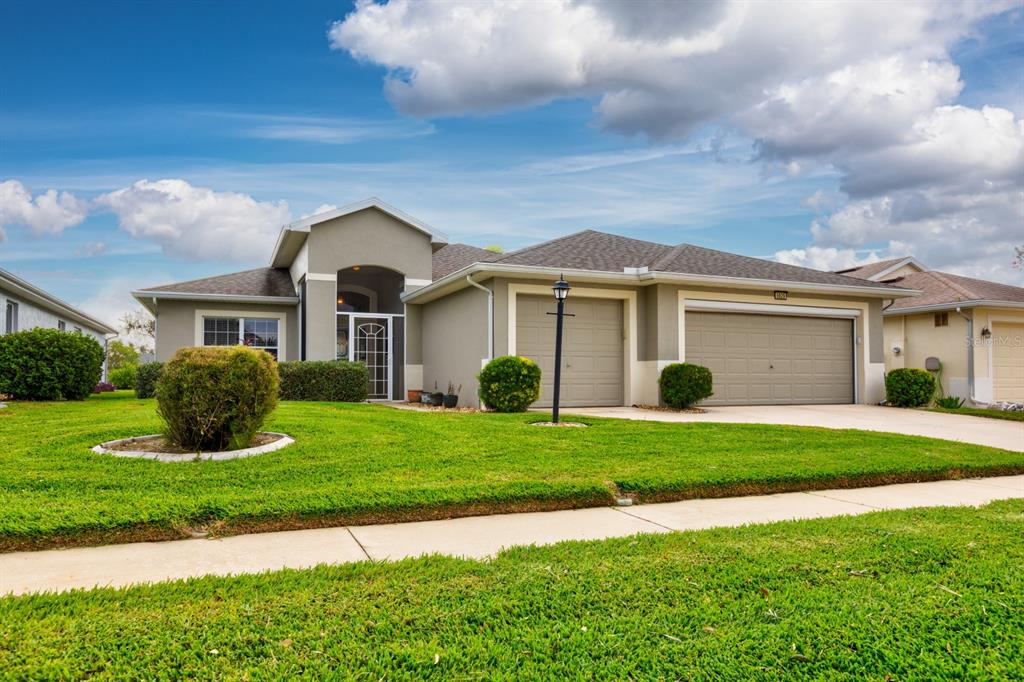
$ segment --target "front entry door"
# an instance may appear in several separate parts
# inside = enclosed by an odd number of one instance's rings
[[[392,394],[391,387],[392,374],[391,369],[391,319],[381,318],[351,316],[352,342],[351,359],[365,364],[369,376],[368,399],[373,400],[389,400]]]

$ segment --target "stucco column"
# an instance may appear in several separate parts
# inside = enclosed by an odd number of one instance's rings
[[[335,279],[307,279],[306,286],[306,359],[311,360],[334,360],[336,355],[337,284]]]

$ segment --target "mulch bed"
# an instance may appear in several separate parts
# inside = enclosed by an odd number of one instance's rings
[[[666,406],[662,406],[641,404],[632,405],[632,407],[640,409],[663,412],[698,414],[706,414],[708,411],[704,409],[694,407],[690,408],[674,408]]]
[[[132,439],[119,443],[110,445],[106,449],[117,451],[140,452],[149,452],[167,454],[191,454],[195,450],[184,449],[172,444],[163,436],[149,438]],[[274,442],[280,439],[280,435],[265,433],[259,433],[247,447],[257,447]]]

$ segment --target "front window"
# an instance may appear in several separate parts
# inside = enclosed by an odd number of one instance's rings
[[[277,359],[279,350],[278,341],[278,331],[279,319],[260,318],[204,317],[203,340],[205,346],[227,346],[240,344],[266,351]]]
[[[18,331],[18,305],[16,302],[8,300],[6,303],[5,314],[5,329],[7,333],[10,333]]]
[[[65,322],[61,320],[62,321],[58,321],[58,325],[57,327],[59,331],[66,331],[66,324]]]

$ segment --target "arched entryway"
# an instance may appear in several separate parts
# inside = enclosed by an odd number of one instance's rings
[[[365,363],[369,375],[368,396],[370,400],[387,400],[400,399],[403,381],[402,373],[404,366],[404,306],[400,298],[404,285],[404,276],[396,271],[375,265],[357,265],[337,272],[336,329],[336,358]]]

